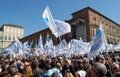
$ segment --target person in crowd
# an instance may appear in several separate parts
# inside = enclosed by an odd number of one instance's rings
[[[44,56],[35,56],[23,57],[19,56],[14,58],[9,56],[10,57],[1,57],[0,60],[0,77],[33,77],[120,77],[120,67],[119,65],[120,61],[118,60],[120,57],[115,55],[116,54],[101,54],[96,56],[94,56],[92,60],[88,60],[86,55],[85,57],[81,55],[74,55],[68,58],[65,54],[64,56],[59,55],[61,56],[52,57],[48,55]]]
[[[52,77],[58,77],[58,73],[57,72],[53,72],[55,73],[52,73]]]
[[[2,71],[2,65],[0,63],[0,74]]]
[[[58,77],[63,77],[59,69],[57,68],[56,63],[57,62],[53,61],[51,63],[51,69],[47,70],[46,69],[46,73],[45,71],[42,76],[47,76],[51,77],[54,72],[57,72],[58,73]]]
[[[70,59],[66,58],[65,61],[66,68],[65,71],[65,75],[63,76],[68,76],[71,75],[69,76],[73,77],[71,76],[76,77],[76,74],[74,64],[76,63],[72,63],[72,61]]]
[[[62,70],[62,66],[60,62],[57,63],[57,67],[61,72]]]
[[[21,77],[22,75],[22,73],[20,73],[19,74],[18,69],[16,64],[11,64],[8,68],[8,74],[7,74],[4,76],[2,77]]]
[[[32,60],[32,67],[33,73],[33,77],[40,77],[42,74],[42,70],[38,67],[39,63],[38,65],[38,60],[34,60],[33,62]]]
[[[32,69],[29,63],[27,62],[25,62],[24,65],[23,71],[23,75],[25,75],[29,77],[33,77],[33,74]]]
[[[118,77],[119,76],[120,77],[120,68],[119,64],[118,64],[114,62],[111,67],[112,69],[112,77]]]
[[[83,58],[83,62],[84,70],[87,71],[90,69],[91,69],[91,64],[89,62],[87,58]]]
[[[67,71],[68,72],[66,72],[64,77],[74,77],[72,73]]]
[[[101,63],[97,62],[96,62],[91,69],[87,72],[86,77],[106,77],[107,69],[105,65]]]
[[[23,72],[24,64],[24,63],[20,61],[22,60],[18,60],[16,64],[17,64],[18,72],[22,73]]]
[[[83,63],[80,61],[78,61],[78,64],[77,62],[79,70],[77,72],[79,75],[79,77],[85,77],[86,75],[86,71],[84,70]]]
[[[8,66],[6,64],[2,64],[1,67],[2,71],[0,73],[0,77],[6,76],[8,73],[8,69],[7,71]]]

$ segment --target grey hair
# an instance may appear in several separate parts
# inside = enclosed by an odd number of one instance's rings
[[[107,73],[107,69],[105,65],[101,63],[98,62],[93,65],[93,70],[97,75],[98,77],[102,77]]]

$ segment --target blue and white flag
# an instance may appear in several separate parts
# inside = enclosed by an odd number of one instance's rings
[[[25,48],[29,48],[28,41],[25,41],[27,42],[23,42],[25,43],[23,44]]]
[[[56,26],[53,19],[51,12],[48,6],[47,6],[43,13],[42,17],[44,21],[45,21],[52,33],[53,34],[56,36],[58,35]]]
[[[67,33],[71,32],[71,26],[67,23],[63,21],[53,19],[52,15],[50,11],[49,7],[46,7],[46,8],[43,13],[43,16],[42,16],[44,20],[48,26],[52,33],[53,34],[57,37],[58,37]]]
[[[104,32],[102,28],[102,22],[99,26],[99,28],[96,34],[96,35],[91,42],[91,47],[89,55],[89,58],[94,56],[96,54],[105,50],[106,50],[107,43],[106,38]]]
[[[58,45],[59,48],[62,49],[68,49],[68,45],[65,39],[63,39]]]
[[[35,52],[38,52],[38,54],[43,54],[44,50],[43,45],[42,36],[40,35],[38,44],[37,48]]]
[[[23,52],[24,51],[30,52],[30,48],[31,50],[29,43],[28,45],[28,41],[24,42]]]
[[[73,39],[70,41],[71,45],[71,49],[70,47],[71,51],[75,52],[74,53],[74,55],[83,54],[90,52],[89,51],[89,47],[90,49],[89,44],[89,43],[78,40],[74,39]]]
[[[43,49],[43,45],[42,36],[40,35],[38,44],[38,48],[41,48],[42,47]]]
[[[59,20],[54,20],[55,22],[55,24],[57,27],[58,36],[55,37],[61,36],[67,33],[71,32],[71,28],[70,24],[69,24],[66,22]]]
[[[17,54],[15,55],[19,54],[23,54],[22,50],[23,46],[23,44],[16,38],[15,42],[14,42],[7,47],[4,51],[7,51],[8,54]]]
[[[46,71],[42,74],[42,77],[52,77],[52,74],[55,72],[57,72],[58,76],[56,77],[63,77],[59,69],[57,68],[54,68],[50,69]]]
[[[54,46],[53,43],[52,39],[50,38],[49,34],[47,34],[46,39],[46,43],[44,45],[44,53],[48,54],[52,54],[50,53],[54,51],[53,46]]]

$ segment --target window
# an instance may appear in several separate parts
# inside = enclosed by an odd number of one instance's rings
[[[15,40],[15,37],[13,37],[13,40]]]
[[[7,40],[7,36],[6,35],[4,39]]]
[[[4,37],[0,36],[0,40],[2,40],[2,38]]]
[[[94,26],[93,28],[93,34],[95,37],[97,30]]]
[[[2,42],[0,42],[0,47],[2,47]]]
[[[9,36],[8,40],[11,40],[11,36]]]

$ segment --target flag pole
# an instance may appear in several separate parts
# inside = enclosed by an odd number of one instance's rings
[[[50,12],[50,17],[52,21],[51,20],[52,24],[53,26],[54,24],[53,28],[54,27],[58,35],[59,40],[61,43],[61,38],[58,32],[57,28],[55,24],[55,22],[53,22],[54,20],[52,16],[51,12],[48,6],[47,7],[49,14]]]
[[[60,42],[61,42],[61,37],[60,36],[58,37]]]

